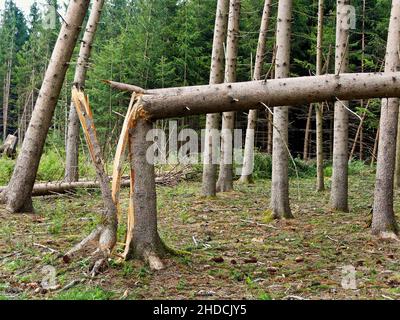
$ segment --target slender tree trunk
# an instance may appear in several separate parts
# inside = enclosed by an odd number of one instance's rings
[[[331,205],[334,210],[349,212],[348,201],[348,109],[349,105],[348,101],[336,101],[334,111],[334,139],[333,162],[332,188],[331,193]],[[337,3],[336,41],[335,73],[340,74],[348,71],[349,42],[348,5],[350,5],[350,0],[338,0]]]
[[[371,157],[371,167],[373,167],[375,163],[375,161],[377,157],[377,153],[379,140],[380,132],[380,128],[378,125],[378,127],[375,138],[374,145]]]
[[[316,105],[316,138],[317,160],[317,179],[316,190],[320,192],[325,190],[324,177],[324,166],[323,137],[323,103]],[[324,12],[324,0],[319,0],[318,5],[318,16],[317,39],[316,72],[317,75],[321,75],[323,66],[322,65],[323,48]],[[328,55],[327,64],[327,71],[329,67],[328,61],[330,60]]]
[[[268,132],[267,149],[267,153],[270,155],[272,155],[273,143],[273,116],[269,111],[267,116],[268,124]]]
[[[63,24],[50,61],[32,116],[12,177],[6,190],[1,193],[1,201],[7,203],[7,209],[12,212],[32,212],[33,210],[31,195],[45,141],[51,122],[65,76],[68,64],[71,58],[81,27],[84,18],[88,8],[90,0],[76,0],[70,2],[65,18],[66,23]]]
[[[11,84],[12,61],[11,57],[7,62],[7,67],[4,86],[3,99],[3,141],[5,141],[7,137],[8,133],[8,120],[9,100]]]
[[[304,160],[308,160],[309,158],[309,154],[310,136],[310,131],[312,119],[313,109],[313,105],[310,105],[308,111],[306,124],[304,140],[303,157]]]
[[[247,127],[245,144],[244,155],[244,160],[240,182],[243,183],[253,183],[252,177],[254,158],[254,153],[255,133],[257,122],[257,116],[258,110],[250,110],[248,117],[248,123]],[[260,80],[264,63],[264,58],[266,51],[266,45],[267,35],[269,24],[270,15],[271,7],[272,0],[266,0],[265,2],[261,24],[258,42],[254,72],[253,80]]]
[[[400,189],[400,133],[399,135],[400,129],[400,116],[398,122],[398,127],[397,132],[398,132],[396,144],[396,154],[395,173],[395,180],[394,184],[396,189]]]
[[[214,114],[207,114],[206,119],[205,147],[204,154],[203,174],[202,185],[202,194],[209,197],[217,195],[216,194],[217,166],[215,158],[219,143],[219,136],[218,138],[218,142],[213,141],[216,137],[216,132],[219,128],[220,116],[219,112]],[[229,6],[229,0],[218,0],[215,24],[212,58],[212,62],[210,76],[210,84],[216,84],[224,82],[224,42],[226,37],[227,29]]]
[[[372,230],[373,234],[385,236],[385,233],[393,233],[397,234],[398,228],[395,218],[393,207],[394,183],[396,144],[399,108],[399,98],[382,99],[380,126],[380,131],[378,153],[376,178],[373,211]],[[400,22],[400,0],[393,0],[388,34],[385,72],[395,72],[399,66]]]
[[[368,113],[364,112],[361,118],[361,120],[357,129],[353,144],[350,154],[349,159],[351,161],[353,159],[356,148],[359,141],[360,139],[360,155],[361,153],[362,145],[361,147],[362,139],[362,134],[363,124],[365,120],[367,114]],[[367,103],[366,109],[368,109],[369,105]]]
[[[221,145],[221,154],[219,175],[217,183],[217,191],[222,192],[228,192],[233,190],[233,132],[235,121],[235,112],[224,112],[222,118]],[[240,11],[241,5],[240,0],[230,0],[229,10],[228,27],[227,43],[225,67],[225,83],[231,83],[236,82],[236,75],[237,59],[239,36],[239,29]]]
[[[85,85],[86,75],[88,69],[90,56],[93,43],[98,24],[100,20],[104,0],[94,0],[91,11],[81,45],[77,64],[75,72],[74,81],[73,85],[79,88],[84,88]],[[79,166],[78,162],[79,158],[79,119],[76,111],[71,101],[68,124],[68,131],[66,147],[66,157],[65,180],[68,182],[74,182],[79,180]]]
[[[273,136],[273,149],[272,172],[271,207],[274,218],[293,218],[290,207],[289,200],[288,156],[288,120],[289,107],[276,107],[274,110],[273,125],[274,123]],[[275,70],[275,79],[287,78],[289,76],[290,58],[291,29],[292,19],[292,10],[293,0],[280,0],[278,7],[277,30],[276,36],[277,46]]]

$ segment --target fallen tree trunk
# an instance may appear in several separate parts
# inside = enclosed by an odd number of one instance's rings
[[[213,113],[229,111],[246,111],[250,109],[264,109],[266,104],[269,107],[285,105],[297,105],[328,101],[361,99],[395,97],[400,97],[400,73],[361,73],[290,78],[264,81],[257,81],[174,88],[145,90],[138,87],[111,81],[106,81],[112,88],[120,90],[139,93],[142,107],[148,118],[153,120],[209,113]]]
[[[36,197],[39,196],[44,196],[58,194],[63,194],[73,192],[78,189],[96,189],[100,187],[99,181],[88,181],[82,180],[77,182],[52,182],[35,184],[33,189],[32,196]],[[156,177],[156,184],[163,186],[171,186],[176,184],[181,180],[185,178],[185,174],[184,173],[171,175],[166,174],[165,176]],[[126,177],[121,180],[120,186],[125,188],[130,187],[130,177]],[[0,193],[6,189],[6,186],[2,186],[0,189]]]

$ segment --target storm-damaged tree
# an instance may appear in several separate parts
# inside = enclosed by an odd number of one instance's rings
[[[219,145],[219,137],[215,134],[219,127],[220,117],[219,113],[212,114],[207,114],[206,119],[205,144],[203,160],[204,160],[203,168],[202,189],[203,196],[216,196],[217,164],[215,163],[216,151]],[[228,19],[229,5],[229,0],[218,0],[215,22],[213,46],[212,53],[210,77],[210,84],[216,84],[224,82],[224,43],[226,36]]]
[[[39,93],[28,129],[17,160],[13,174],[6,190],[0,194],[0,201],[6,203],[7,210],[14,213],[21,212],[32,212],[33,208],[31,195],[44,145],[65,76],[67,68],[80,32],[82,23],[89,6],[89,0],[74,0],[69,3],[68,9],[47,69],[42,86]]]
[[[288,165],[289,152],[288,151],[288,120],[289,107],[283,106],[274,108],[273,125],[273,145],[272,168],[271,208],[274,218],[293,218],[290,207],[289,200],[289,188]],[[291,27],[292,21],[292,0],[280,0],[278,7],[277,29],[276,36],[276,48],[275,79],[287,78],[289,76],[290,60]]]
[[[74,77],[74,86],[81,88],[85,87],[86,74],[89,66],[89,61],[94,39],[101,15],[102,9],[104,4],[104,0],[94,0],[92,6],[91,11],[82,40]],[[66,146],[66,157],[65,180],[68,182],[74,182],[79,180],[79,169],[78,165],[79,153],[79,119],[72,101],[71,104],[68,122],[68,130]]]
[[[331,203],[332,209],[346,212],[349,210],[348,205],[348,120],[348,111],[349,105],[348,101],[342,101],[338,100],[335,104],[334,111],[334,137],[333,160],[332,186],[331,195]],[[351,19],[349,10],[350,0],[337,0],[337,7],[336,36],[335,75],[347,72],[349,64],[349,32]]]
[[[398,227],[395,218],[393,206],[396,143],[399,107],[399,98],[389,98],[387,99],[382,99],[381,109],[380,128],[376,178],[373,211],[372,230],[373,234],[385,237],[398,234]],[[388,34],[386,55],[385,68],[385,72],[394,72],[398,70],[399,64],[400,28],[400,0],[392,0],[392,6]]]
[[[222,192],[228,192],[233,190],[233,133],[235,121],[235,112],[224,112],[222,118],[221,143],[221,154],[219,175],[217,183],[217,191]],[[240,0],[230,0],[229,11],[226,54],[225,69],[225,83],[231,83],[236,82],[236,74],[239,34],[239,22],[241,5]]]
[[[242,183],[252,183],[252,176],[254,157],[254,147],[255,133],[257,122],[257,118],[258,110],[250,110],[248,116],[248,122],[247,127],[244,154],[244,159],[240,181]],[[256,59],[255,63],[254,70],[253,80],[260,80],[263,68],[266,49],[267,32],[268,32],[269,23],[271,7],[272,0],[266,0],[264,6],[263,14],[261,24],[256,55]]]

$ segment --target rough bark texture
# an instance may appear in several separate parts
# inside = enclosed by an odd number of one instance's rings
[[[304,143],[303,154],[303,158],[304,160],[308,160],[309,158],[309,152],[310,138],[311,120],[312,122],[313,107],[311,104],[309,107],[306,124],[305,130]]]
[[[244,159],[241,177],[239,181],[241,183],[253,183],[252,175],[254,159],[254,154],[255,132],[257,124],[257,116],[258,110],[249,110],[244,153]],[[261,24],[258,42],[254,72],[253,80],[260,80],[263,68],[264,62],[264,58],[266,51],[266,45],[267,35],[269,24],[270,15],[271,7],[272,0],[266,0],[264,6],[263,14]]]
[[[224,82],[224,42],[226,37],[227,29],[229,6],[229,0],[218,0],[215,24],[213,45],[211,71],[210,74],[210,84],[218,84]],[[214,141],[213,144],[213,130],[219,129],[220,116],[217,112],[216,114],[207,114],[206,119],[205,147],[204,152],[203,176],[202,183],[202,194],[209,197],[216,195],[217,165],[213,159],[216,155],[212,153],[217,149]]]
[[[11,84],[12,61],[11,57],[7,62],[6,74],[5,77],[3,95],[3,142],[6,139],[8,130],[8,118],[9,100]],[[11,47],[11,51],[13,51],[13,44]]]
[[[151,264],[154,259],[159,256],[163,256],[165,252],[165,248],[159,236],[157,228],[157,201],[154,166],[147,161],[146,154],[152,143],[146,140],[147,133],[153,128],[152,123],[140,118],[136,121],[136,125],[130,130],[130,148],[132,152],[131,163],[131,169],[135,171],[134,178],[134,191],[131,196],[134,208],[134,220],[132,226],[128,231],[128,238],[131,239],[127,258],[139,258],[147,260]]]
[[[274,110],[273,125],[274,123],[273,136],[273,150],[272,173],[271,208],[274,218],[293,218],[290,207],[289,200],[288,154],[288,107],[276,107]],[[277,28],[277,32],[276,36],[277,46],[275,70],[275,78],[278,79],[289,77],[290,59],[291,25],[292,23],[292,10],[293,0],[280,0],[278,8]]]
[[[221,145],[221,154],[220,167],[217,185],[217,191],[222,192],[228,192],[233,190],[233,147],[232,149],[233,141],[233,132],[235,121],[235,112],[224,112],[222,118]],[[231,83],[236,82],[236,75],[237,59],[239,36],[239,27],[240,11],[241,5],[240,0],[230,0],[229,10],[228,27],[227,42],[225,68],[225,83]]]
[[[382,99],[380,125],[380,129],[378,153],[376,178],[373,211],[372,230],[373,234],[396,233],[397,235],[398,229],[393,208],[394,180],[396,143],[399,108],[399,98]],[[386,57],[385,68],[385,72],[395,72],[399,66],[400,25],[400,0],[393,0],[388,35]]]
[[[14,212],[32,212],[33,210],[31,195],[37,172],[43,148],[64,79],[68,64],[70,60],[90,1],[88,0],[76,0],[70,2],[65,18],[66,23],[63,24],[46,72],[25,138],[22,145],[13,174],[8,186],[7,190],[2,193],[0,201],[7,203],[7,210]]]
[[[317,160],[317,177],[316,190],[320,192],[325,190],[324,177],[324,168],[323,163],[324,159],[323,146],[323,103],[316,105],[316,138]],[[316,70],[317,75],[322,75],[322,66],[323,44],[323,37],[324,9],[324,0],[319,0],[318,5],[318,17],[317,40]]]
[[[303,105],[311,103],[330,101],[356,99],[365,99],[391,97],[400,97],[400,72],[394,73],[360,73],[279,79],[236,83],[162,89],[146,90],[141,99],[141,104],[148,117],[153,120],[227,111],[247,111],[253,108],[265,110],[265,104],[271,107],[285,105]],[[115,82],[108,82],[113,88],[118,89],[126,85]]]
[[[334,138],[333,161],[332,187],[331,194],[331,203],[332,209],[347,212],[349,211],[348,204],[348,110],[345,109],[349,106],[348,101],[338,101],[335,103],[334,116]],[[347,6],[351,4],[349,0],[337,0],[337,7],[336,45],[335,66],[335,73],[340,74],[348,71],[349,41],[348,10]]]
[[[79,88],[84,88],[85,84],[86,74],[88,69],[90,56],[93,43],[98,24],[100,20],[104,0],[94,0],[93,2],[91,11],[82,40],[74,77],[74,85]],[[79,169],[78,165],[79,153],[79,119],[74,107],[71,102],[68,124],[68,131],[66,149],[66,157],[65,180],[68,182],[78,181],[79,177]]]
[[[395,174],[395,180],[394,184],[396,189],[400,189],[400,133],[399,135],[400,129],[400,117],[398,121],[398,125],[397,132],[398,132],[396,146],[396,155]]]

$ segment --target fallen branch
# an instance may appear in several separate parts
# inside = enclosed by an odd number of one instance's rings
[[[77,189],[93,189],[100,188],[100,183],[97,181],[87,181],[83,180],[78,182],[52,182],[35,184],[33,189],[32,196],[44,196],[58,194],[63,194],[67,193],[72,192]],[[185,179],[185,175],[182,171],[180,174],[173,175],[167,174],[160,176],[156,178],[156,184],[163,186],[174,186],[180,181]],[[120,186],[126,188],[130,186],[129,178],[122,178]],[[0,186],[0,193],[6,189],[6,186]]]

